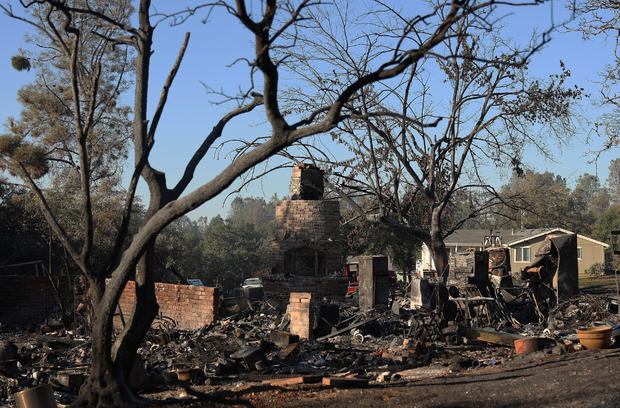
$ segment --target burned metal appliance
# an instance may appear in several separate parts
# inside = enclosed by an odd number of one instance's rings
[[[530,313],[534,312],[540,323],[544,321],[560,299],[578,294],[578,274],[576,234],[564,234],[562,235],[549,235],[538,250],[532,263],[521,271],[521,275],[524,282],[520,288],[521,292],[514,292],[522,301],[522,306],[530,306],[529,309],[533,309]],[[513,301],[509,306],[516,312],[518,302]],[[528,317],[521,310],[522,317]]]
[[[508,311],[497,294],[498,289],[513,287],[510,272],[510,262],[509,249],[501,246],[501,239],[497,236],[485,237],[482,251],[471,249],[467,251],[456,253],[451,256],[450,278],[449,283],[457,286],[449,287],[451,299],[456,305],[463,319],[469,324],[491,324],[498,321],[507,322],[513,321]]]
[[[489,253],[485,251],[468,250],[464,252],[457,252],[450,257],[450,274],[449,283],[456,284],[477,284],[485,286],[489,280]]]

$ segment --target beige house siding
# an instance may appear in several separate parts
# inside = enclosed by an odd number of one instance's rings
[[[513,273],[519,271],[524,267],[530,264],[534,259],[536,253],[543,243],[546,237],[545,235],[537,238],[519,243],[510,247],[512,268]],[[582,259],[578,259],[578,273],[581,274],[592,265],[596,263],[604,263],[604,247],[600,244],[588,240],[578,235],[577,238],[577,247],[581,249]],[[520,247],[530,247],[530,262],[516,262],[516,248]]]
[[[510,247],[511,261],[511,269],[512,273],[519,272],[523,267],[530,265],[534,258],[536,253],[543,244],[546,236],[542,236],[536,238],[525,241]],[[530,261],[516,261],[517,248],[530,248]]]
[[[578,260],[578,270],[579,274],[583,274],[588,268],[594,264],[599,263],[604,264],[604,247],[601,245],[588,240],[581,238],[579,235],[577,238],[577,247],[581,249],[582,258]]]

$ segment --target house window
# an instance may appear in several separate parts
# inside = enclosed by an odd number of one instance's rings
[[[582,259],[582,249],[581,247],[577,247],[577,259],[580,260]]]
[[[530,252],[530,248],[528,247],[519,247],[515,248],[515,262],[529,262],[531,261]]]

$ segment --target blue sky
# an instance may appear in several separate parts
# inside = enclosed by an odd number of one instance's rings
[[[253,48],[250,35],[231,17],[222,12],[212,14],[208,24],[202,24],[200,18],[204,13],[181,26],[173,27],[162,24],[155,33],[152,64],[150,106],[154,107],[167,73],[175,58],[186,31],[191,31],[192,35],[187,53],[169,97],[169,101],[159,126],[157,141],[152,157],[152,164],[168,173],[169,184],[182,174],[182,165],[228,107],[209,103],[217,98],[208,94],[201,83],[233,93],[240,87],[248,86],[247,69],[241,63],[231,68],[226,66],[238,57],[250,54]],[[533,58],[530,71],[541,78],[558,71],[560,58],[572,72],[570,82],[577,84],[595,97],[599,89],[599,74],[607,64],[612,63],[614,38],[583,41],[579,33],[555,32],[550,43]],[[0,119],[3,123],[8,116],[19,116],[20,107],[16,100],[16,91],[33,79],[33,74],[13,70],[10,65],[10,57],[18,53],[19,48],[25,46],[24,34],[28,28],[25,24],[0,15],[0,71],[2,82],[0,104]],[[539,171],[549,171],[562,175],[572,184],[582,173],[596,173],[597,169],[585,153],[598,147],[601,142],[593,138],[589,147],[585,142],[592,126],[584,121],[576,136],[567,143],[556,156],[555,162],[546,161],[534,152],[527,152],[526,160],[531,167]],[[563,10],[557,1],[532,10],[519,8],[505,20],[509,27],[507,32],[524,41],[532,29],[544,30],[550,23],[550,7],[554,7],[554,16],[558,22],[563,19]],[[242,192],[242,196],[263,196],[267,199],[276,193],[280,196],[288,194],[290,169],[273,172],[265,178],[254,182]],[[259,112],[229,124],[225,133],[233,138],[263,135],[266,129]],[[228,162],[223,154],[218,161],[210,152],[205,163],[199,167],[194,186],[212,178]],[[192,219],[204,215],[211,217],[218,213],[225,215],[227,210],[223,194],[189,214]],[[604,183],[610,160],[619,157],[619,148],[602,155],[598,162],[598,175]],[[585,99],[577,109],[587,119],[595,120],[603,111],[596,107],[591,99]],[[505,182],[509,174],[498,172],[497,183]],[[142,186],[141,193],[147,194]]]

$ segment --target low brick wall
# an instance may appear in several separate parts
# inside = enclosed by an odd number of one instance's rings
[[[187,330],[194,330],[212,322],[217,319],[218,311],[218,299],[219,295],[217,289],[213,287],[207,287],[161,283],[157,282],[155,286],[156,299],[159,305],[159,315],[173,321],[176,329]],[[121,310],[126,319],[131,313],[135,303],[135,281],[128,281],[119,301]],[[122,328],[122,323],[120,317],[117,312],[114,321],[115,328]],[[152,325],[158,325],[158,318]]]
[[[0,276],[0,323],[4,326],[18,326],[42,323],[50,313],[59,310],[53,289],[47,277],[23,276]]]

